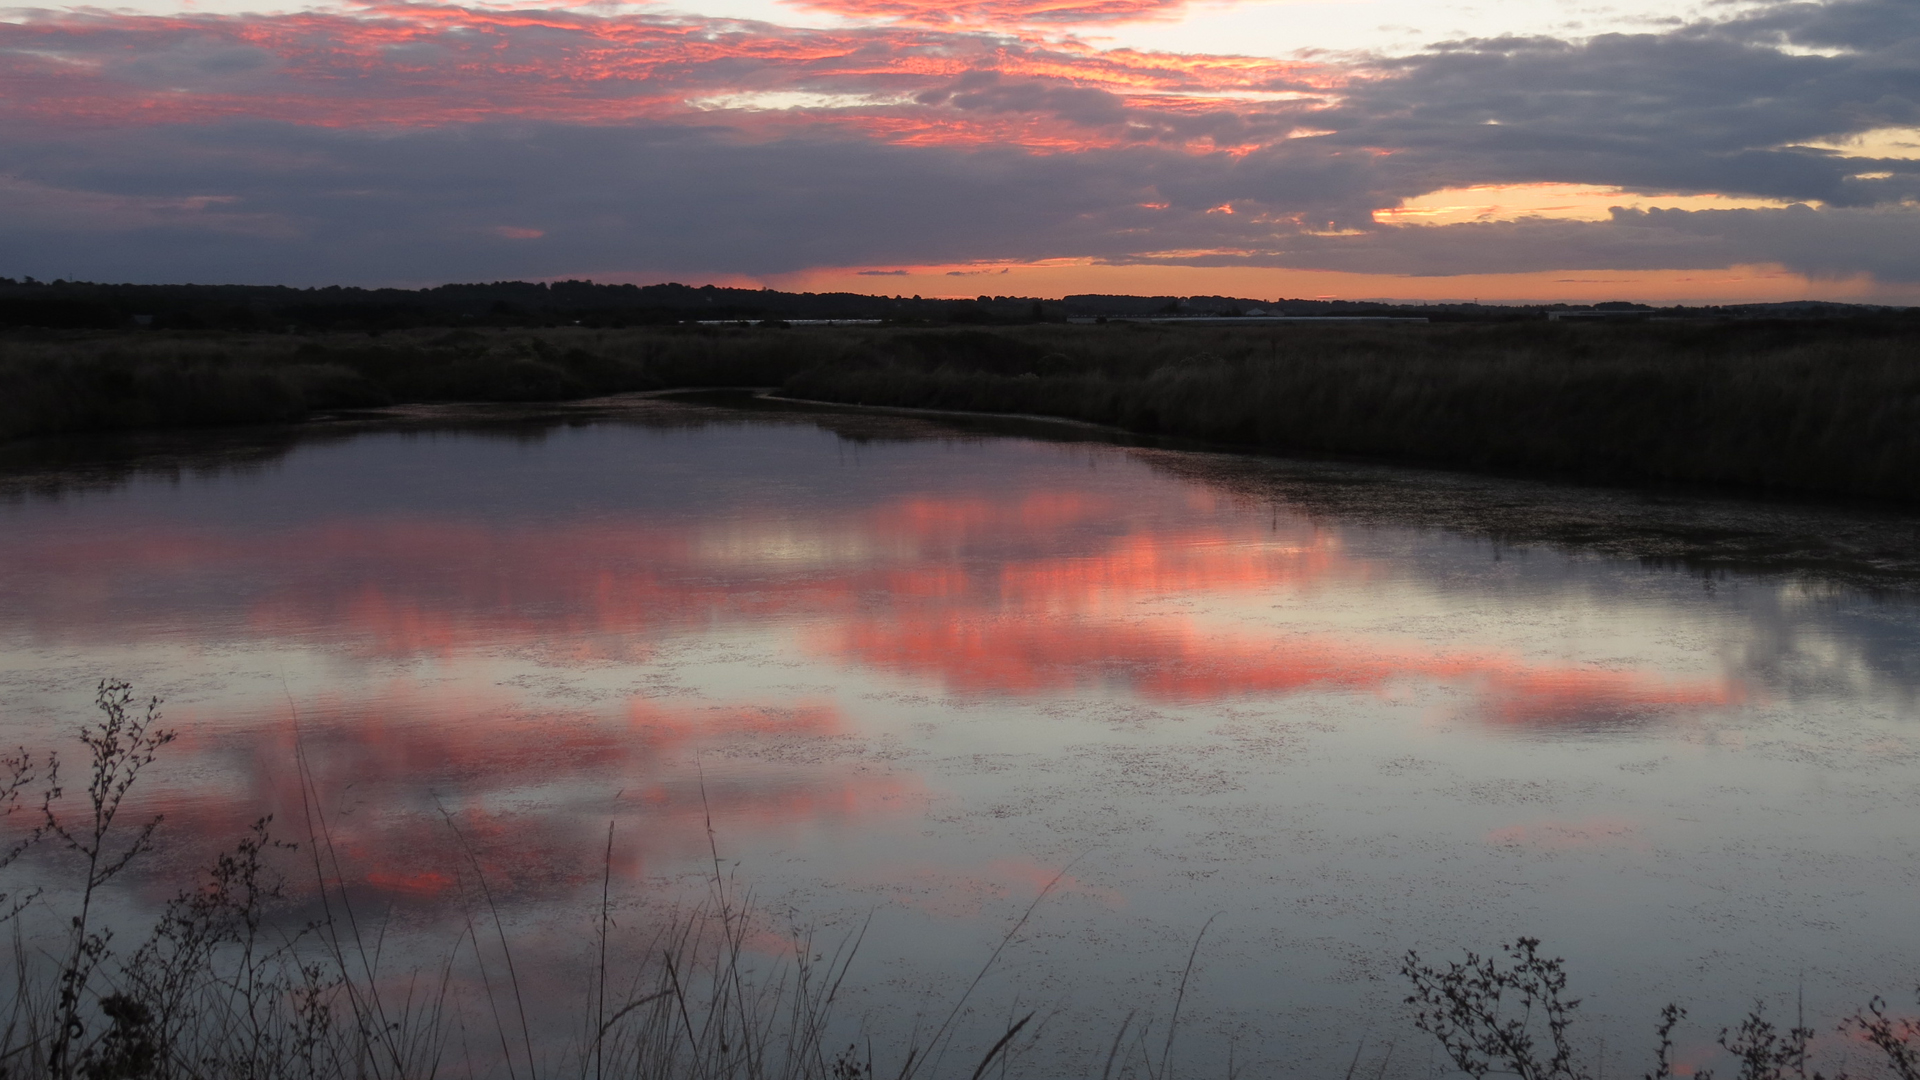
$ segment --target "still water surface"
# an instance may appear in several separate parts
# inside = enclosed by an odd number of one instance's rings
[[[782,919],[832,939],[871,918],[848,1014],[883,1036],[953,996],[1044,885],[1063,875],[979,998],[983,1025],[1022,1002],[1056,1011],[1031,1070],[1065,1069],[1101,1053],[1127,1010],[1165,1011],[1196,931],[1220,912],[1201,945],[1180,1038],[1189,1068],[1216,1073],[1226,1058],[1291,1074],[1343,1072],[1361,1034],[1390,1074],[1427,1075],[1431,1052],[1398,1011],[1407,948],[1441,959],[1531,933],[1569,960],[1587,1039],[1615,1070],[1640,1070],[1659,1003],[1692,1006],[1691,1053],[1758,997],[1836,1017],[1876,992],[1901,997],[1920,975],[1914,907],[1920,876],[1920,608],[1898,580],[1871,591],[1800,568],[1736,574],[1610,554],[1604,534],[1582,544],[1527,542],[1378,511],[1356,479],[1425,492],[1454,482],[1437,474],[1351,467],[1332,511],[1302,466],[1181,450],[962,432],[934,421],[752,412],[691,403],[639,402],[608,412],[490,424],[426,419],[325,432],[252,456],[207,450],[123,469],[43,464],[0,502],[0,727],[8,744],[56,746],[88,715],[94,681],[117,676],[162,697],[179,732],[146,791],[170,838],[136,907],[264,811],[299,820],[294,741],[302,739],[346,863],[406,939],[430,950],[461,903],[463,862],[442,811],[471,837],[536,982],[563,997],[597,900],[608,821],[624,917],[701,899],[712,867],[707,821],[727,870]],[[1486,482],[1475,497],[1508,510],[1547,488]]]

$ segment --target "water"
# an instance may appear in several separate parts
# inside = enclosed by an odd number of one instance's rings
[[[1202,925],[1176,1059],[1215,1074],[1227,1059],[1289,1076],[1342,1072],[1364,1034],[1368,1068],[1427,1076],[1432,1054],[1401,1008],[1405,951],[1443,960],[1531,933],[1570,963],[1586,1049],[1614,1071],[1643,1069],[1659,1004],[1677,999],[1695,1011],[1680,1041],[1693,1060],[1757,998],[1828,1018],[1920,979],[1912,903],[1920,868],[1914,522],[1897,514],[1756,505],[1118,444],[1071,428],[1008,435],[918,419],[749,411],[702,403],[638,402],[547,414],[451,409],[288,435],[170,436],[116,451],[14,460],[0,508],[0,727],[8,744],[63,746],[103,676],[161,695],[179,738],[144,783],[142,808],[165,812],[164,845],[117,903],[132,920],[262,812],[300,821],[297,740],[359,892],[421,956],[446,946],[481,866],[532,981],[550,1003],[571,994],[598,900],[609,821],[615,889],[628,927],[706,896],[715,862],[773,916],[759,949],[778,955],[785,922],[833,943],[867,924],[845,1016],[885,1041],[921,1015],[939,1016],[1045,886],[1054,886],[975,997],[981,1029],[1031,1005],[1049,1019],[1026,1071],[1086,1071],[1130,1009],[1164,1017]],[[13,871],[60,884],[41,857]]]

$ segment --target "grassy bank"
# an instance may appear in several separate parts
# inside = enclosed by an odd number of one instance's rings
[[[1860,323],[1387,326],[1360,325],[1220,331],[1150,327],[1035,328],[1001,336],[1020,347],[961,355],[968,334],[876,364],[814,367],[787,382],[788,393],[822,400],[1057,415],[1152,432],[1279,450],[1331,452],[1614,481],[1674,480],[1910,499],[1920,498],[1920,324]]]
[[[567,331],[414,331],[382,335],[293,335],[81,333],[0,338],[0,439],[39,434],[294,421],[328,410],[443,401],[531,402],[564,400],[677,386],[773,385],[815,364],[834,363],[844,342],[836,337],[733,330]]]
[[[767,385],[796,397],[847,403],[1051,415],[1269,450],[1326,452],[1613,481],[1684,481],[1907,500],[1920,499],[1920,320],[1891,317],[1835,320],[1602,324],[1341,324],[1228,327],[1148,325],[797,329],[674,327],[627,330],[415,331],[382,336],[48,335],[0,341],[0,438],[54,432],[294,420],[321,410],[428,401],[545,401],[682,386]]]

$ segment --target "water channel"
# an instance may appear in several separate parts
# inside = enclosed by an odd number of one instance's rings
[[[1780,1017],[1836,1018],[1877,992],[1904,1002],[1920,971],[1913,913],[1920,877],[1920,532],[1897,512],[1588,489],[1351,463],[1288,461],[1134,443],[1085,429],[743,406],[740,401],[636,399],[568,409],[418,409],[275,432],[176,435],[15,450],[0,475],[0,742],[67,747],[103,676],[160,696],[178,738],[143,781],[139,807],[166,813],[161,846],[116,902],[130,919],[263,812],[299,820],[298,744],[359,895],[423,956],[446,944],[481,867],[540,997],[565,998],[593,924],[612,823],[612,875],[623,927],[706,899],[716,865],[769,916],[761,948],[777,957],[790,927],[833,943],[866,926],[841,1016],[882,1043],[946,1007],[1044,888],[1053,886],[975,994],[980,1031],[1030,1006],[1048,1020],[1016,1074],[1084,1075],[1130,1010],[1164,1018],[1200,928],[1176,1055],[1187,1075],[1219,1075],[1229,1054],[1252,1075],[1338,1075],[1361,1043],[1368,1071],[1426,1077],[1440,1068],[1402,1007],[1406,950],[1441,960],[1531,934],[1569,963],[1587,1051],[1620,1075],[1644,1071],[1660,1004],[1691,1007],[1682,1051],[1706,1062],[1714,1033],[1761,999]],[[61,886],[51,864],[31,859],[9,870]],[[1848,1051],[1823,1022],[1823,1053]]]

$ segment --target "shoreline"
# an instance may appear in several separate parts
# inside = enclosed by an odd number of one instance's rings
[[[1920,593],[1920,512],[1884,501],[1667,483],[1652,485],[1600,484],[1327,454],[1292,454],[1136,434],[1071,420],[890,407],[797,402],[751,387],[722,390],[695,387],[539,403],[442,403],[347,411],[304,422],[244,427],[129,431],[105,436],[69,435],[0,443],[0,503],[113,487],[143,477],[253,469],[281,459],[300,447],[386,432],[432,432],[524,438],[596,421],[684,424],[706,412],[727,422],[805,423],[851,441],[1005,437],[1114,448],[1151,465],[1286,512],[1361,526],[1445,531],[1504,549],[1537,549],[1569,556],[1635,560],[1651,566],[1682,567],[1703,578],[1794,577],[1817,589],[1843,588],[1873,595],[1910,596]]]

